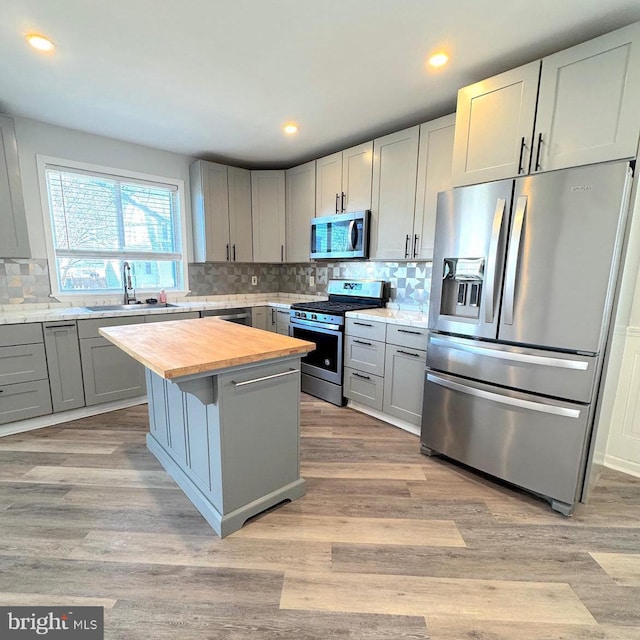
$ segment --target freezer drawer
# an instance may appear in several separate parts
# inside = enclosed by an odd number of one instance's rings
[[[522,348],[443,335],[429,334],[426,365],[432,369],[507,387],[585,403],[590,402],[599,362],[598,356],[575,355],[528,348]]]
[[[511,391],[463,379],[427,371],[424,388],[424,408],[421,433],[421,445],[430,451],[440,453],[470,466],[551,499],[553,507],[567,515],[571,512],[576,501],[583,474],[583,460],[589,420],[589,406],[545,399],[538,396]]]

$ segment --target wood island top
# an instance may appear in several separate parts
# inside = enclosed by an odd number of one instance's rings
[[[196,374],[216,371],[277,358],[304,354],[315,349],[314,343],[210,317],[211,318],[179,320],[154,323],[105,327],[99,329],[100,334],[145,366],[163,378],[172,379]]]

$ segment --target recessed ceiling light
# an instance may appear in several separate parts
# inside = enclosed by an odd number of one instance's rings
[[[287,123],[283,126],[283,131],[288,135],[292,135],[296,134],[299,130],[299,125],[295,123],[291,122]]]
[[[436,68],[444,66],[448,61],[448,55],[443,52],[439,52],[434,54],[430,57],[428,61],[429,65]]]
[[[26,37],[27,42],[35,49],[42,52],[50,52],[54,50],[55,46],[53,42],[48,38],[44,36],[37,34],[28,34]]]

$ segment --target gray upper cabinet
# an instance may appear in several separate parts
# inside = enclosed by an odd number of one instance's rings
[[[412,249],[418,156],[419,126],[415,126],[374,140],[373,184],[372,207],[372,229],[370,243],[370,257],[378,259],[397,259],[410,258]]]
[[[17,149],[13,120],[5,116],[0,116],[0,168],[0,230],[0,258],[23,258],[30,257],[30,251]]]
[[[513,177],[528,171],[532,145],[540,62],[536,61],[463,88],[458,93],[452,173],[452,182],[456,186],[478,183]]]
[[[350,212],[367,210],[371,208],[372,196],[373,143],[370,141],[316,160],[316,216],[327,216]]]
[[[44,338],[53,409],[54,412],[64,411],[85,406],[84,392],[78,333],[75,322],[44,323]]]
[[[461,89],[458,98],[453,166],[453,185],[458,186],[508,178],[523,174],[633,157],[636,153],[640,122],[640,24],[636,23],[524,66]]]
[[[313,161],[286,171],[286,249],[285,256],[286,262],[309,262],[310,248],[310,223],[315,215],[316,193],[316,162]]]
[[[451,189],[451,168],[453,152],[455,124],[455,113],[420,125],[420,140],[419,144],[417,185],[411,258],[421,260],[429,260],[433,258],[437,196],[438,192]]]
[[[636,23],[543,59],[536,123],[535,147],[531,172],[557,169],[618,159],[635,157],[640,126],[640,23]]]
[[[190,165],[190,179],[193,217],[194,257],[196,262],[215,261],[252,261],[251,183],[250,172],[246,170],[210,162],[199,160]]]
[[[284,262],[285,256],[285,172],[279,170],[251,171],[253,234],[253,254],[255,262],[276,263]]]

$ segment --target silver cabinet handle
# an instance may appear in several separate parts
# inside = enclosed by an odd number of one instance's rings
[[[284,262],[284,245],[281,245],[281,262]]]
[[[493,318],[495,303],[495,284],[497,257],[500,236],[506,205],[506,199],[502,198],[498,198],[496,204],[493,221],[485,283],[485,289],[486,293],[485,300],[485,320],[488,324],[493,322]]]
[[[368,346],[372,346],[372,344],[373,343],[364,341],[358,340],[353,340],[353,342],[359,344]]]
[[[337,193],[336,192],[335,210],[336,215],[338,214],[338,210],[339,204],[338,206],[339,194]]]
[[[409,330],[402,329],[398,329],[397,331],[403,333],[414,335],[418,335],[420,336],[424,335],[422,332]]]
[[[566,359],[532,355],[495,349],[490,349],[468,344],[461,340],[453,339],[443,339],[431,337],[430,342],[431,344],[464,351],[498,359],[530,364],[584,371],[588,370],[589,365],[589,361],[578,361]]]
[[[70,328],[75,327],[75,323],[64,323],[66,324],[49,325],[45,325],[45,330],[53,330],[63,328]]]
[[[405,246],[405,256],[404,254],[405,259],[408,258],[409,258],[409,247],[410,235],[408,234],[406,235]]]
[[[374,327],[372,326],[374,325],[370,324],[359,322],[354,321],[353,324],[355,325],[369,327]]]
[[[397,353],[406,355],[414,357],[420,358],[420,354],[410,352],[398,349],[397,352]]]
[[[270,375],[261,377],[246,381],[240,382],[232,381],[232,384],[236,387],[240,387],[260,382],[277,378],[294,374],[299,373],[299,369],[289,369],[288,371]]]
[[[516,206],[514,224],[512,233],[511,244],[509,248],[507,261],[505,283],[505,307],[504,320],[505,324],[512,325],[513,321],[515,300],[515,291],[519,261],[519,256],[526,211],[527,201],[527,196],[522,195],[518,198]]]
[[[271,310],[272,320],[272,324],[275,324],[276,321],[275,310],[273,307]]]
[[[506,396],[496,393],[486,391],[441,378],[432,374],[427,374],[426,379],[434,384],[475,397],[507,405],[539,412],[552,414],[576,419],[580,417],[582,411],[575,409],[571,409],[543,403]]]
[[[371,380],[370,376],[363,375],[357,372],[353,372],[353,374],[352,375],[359,378],[367,380]]]
[[[418,255],[418,244],[419,236],[418,234],[414,234],[413,251],[413,258],[416,258]]]

